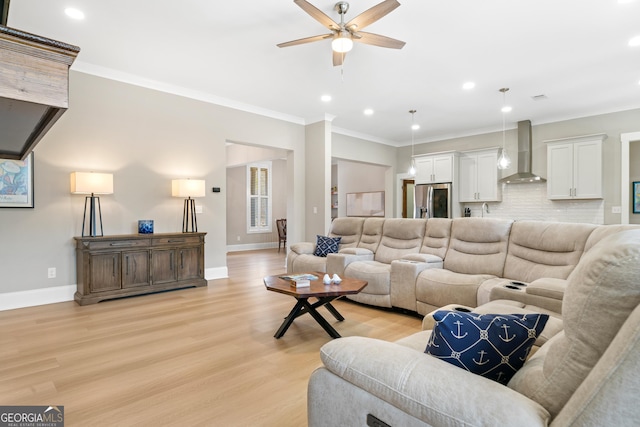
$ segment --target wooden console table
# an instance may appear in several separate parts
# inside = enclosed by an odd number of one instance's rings
[[[204,237],[206,233],[173,233],[118,235],[99,237],[75,237],[76,247],[77,279],[77,291],[74,296],[75,301],[81,305],[96,303],[104,300],[174,289],[207,285],[204,275]]]

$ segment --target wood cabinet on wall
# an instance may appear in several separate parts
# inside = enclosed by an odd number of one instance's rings
[[[204,275],[204,237],[207,233],[165,233],[146,235],[142,234],[96,237],[76,237],[77,289],[74,298],[80,305],[95,303],[104,300],[173,289],[207,285]]]
[[[443,153],[414,157],[416,171],[415,178],[415,184],[444,183],[455,181],[456,159],[456,153]]]
[[[498,183],[497,161],[498,157],[498,149],[492,149],[464,152],[460,154],[459,161],[459,202],[478,202],[501,201],[501,194]]]
[[[597,199],[602,198],[602,144],[607,135],[601,134],[545,141],[547,145],[547,198],[552,200],[571,199]]]

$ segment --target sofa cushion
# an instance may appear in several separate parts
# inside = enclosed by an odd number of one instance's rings
[[[357,247],[361,236],[364,222],[364,218],[356,217],[341,217],[333,219],[328,235],[330,237],[341,237],[339,248],[340,249]]]
[[[570,276],[563,301],[562,312],[564,330],[545,344],[511,380],[508,386],[540,403],[555,417],[578,387],[589,374],[633,310],[640,304],[640,287],[637,282],[640,275],[640,230],[629,230],[604,238],[586,253]]]
[[[345,269],[345,276],[367,281],[368,285],[360,292],[365,294],[386,295],[390,295],[390,277],[391,265],[374,261],[356,261],[349,264]]]
[[[426,219],[419,219],[392,218],[385,220],[383,228],[383,234],[375,255],[375,260],[384,263],[389,264],[394,260],[402,258],[405,255],[419,252],[424,236]]]
[[[341,237],[329,237],[325,236],[317,235],[317,240],[316,247],[314,253],[315,256],[324,257],[331,253],[337,253],[341,239]]]
[[[536,221],[518,221],[513,224],[509,238],[508,251],[504,267],[503,277],[528,283],[540,278],[551,278],[566,279],[578,263],[583,253],[588,237],[597,226],[592,224],[579,224]]]
[[[450,244],[444,259],[444,268],[458,273],[469,274],[487,274],[502,278],[510,231],[513,221],[509,220],[478,218],[455,218],[452,223]]]
[[[467,313],[455,311],[437,311],[433,316],[437,321],[426,348],[425,353],[484,377],[506,384],[524,363],[537,337],[543,329],[549,316],[545,314],[485,314]]]
[[[416,281],[416,300],[436,307],[440,307],[454,303],[473,307],[477,306],[477,296],[478,288],[481,283],[494,277],[486,274],[464,274],[442,269],[432,269],[421,272]]]
[[[419,253],[422,253],[434,255],[440,258],[444,259],[450,240],[452,219],[444,218],[431,218],[427,220],[424,239]]]

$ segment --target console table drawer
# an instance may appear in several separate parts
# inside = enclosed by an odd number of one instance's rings
[[[132,248],[149,247],[149,239],[133,239],[132,240],[102,241],[85,242],[87,249],[92,250],[115,249],[123,249]]]
[[[152,238],[152,246],[165,245],[172,245],[193,244],[197,244],[201,242],[201,238],[198,236],[176,236],[172,237]]]

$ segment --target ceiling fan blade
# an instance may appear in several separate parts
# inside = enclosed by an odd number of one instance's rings
[[[345,27],[353,31],[358,31],[362,29],[383,17],[401,5],[397,0],[385,0],[362,13],[348,22]]]
[[[295,5],[296,4],[312,17],[329,29],[334,30],[339,30],[340,26],[336,22],[323,12],[305,0],[294,0]]]
[[[344,59],[346,55],[346,53],[341,53],[333,51],[332,50],[333,56],[333,65],[335,66],[339,66],[343,64]]]
[[[376,34],[364,32],[358,32],[358,37],[354,37],[351,39],[355,42],[381,47],[397,49],[401,49],[405,44],[405,42],[399,40],[384,36]]]
[[[304,38],[290,41],[278,44],[277,43],[277,47],[281,47],[280,48],[292,46],[309,43],[333,37],[333,34],[325,34],[323,35],[318,35]]]

